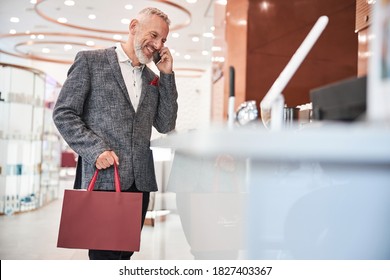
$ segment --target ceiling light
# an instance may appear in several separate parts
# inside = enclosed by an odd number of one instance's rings
[[[217,51],[221,51],[222,49],[222,48],[218,46],[214,46],[210,49],[212,49],[212,51],[216,52]]]
[[[215,31],[215,26],[211,26],[210,29],[211,31]]]
[[[180,56],[180,54],[181,53],[177,52],[176,51],[175,56]]]
[[[31,5],[32,4],[36,4],[37,2],[37,0],[30,0]]]
[[[203,36],[207,38],[213,38],[214,37],[213,33],[209,32],[205,32],[204,34],[203,32]]]
[[[216,4],[223,5],[227,5],[227,0],[217,0],[216,3]]]
[[[130,20],[125,18],[123,18],[122,20],[121,18],[121,23],[124,24],[130,24]]]
[[[195,36],[193,38],[192,36],[192,41],[195,42],[199,42],[200,38],[199,40],[199,37]]]
[[[64,3],[66,6],[74,6],[75,4],[75,2],[71,0],[65,0]]]
[[[212,61],[219,62],[224,62],[225,60],[225,58],[223,57],[214,57],[213,56]]]
[[[174,34],[173,32],[171,36],[174,38],[178,38],[180,36],[179,33],[174,32]]]
[[[11,17],[10,20],[10,22],[17,23],[21,20],[17,17]]]
[[[203,50],[202,53],[202,55],[206,55],[205,56],[209,54],[209,52],[205,50]]]
[[[269,9],[270,5],[267,1],[264,1],[260,3],[260,9],[263,11],[267,11]]]
[[[186,2],[192,4],[197,2],[197,0],[186,0]]]
[[[16,30],[14,29],[12,29],[8,32],[11,34],[16,34]]]
[[[362,32],[361,31],[358,35],[358,41],[361,43],[367,43],[368,39],[367,35]]]
[[[36,37],[41,40],[45,38],[46,37],[42,34],[40,34]]]
[[[42,48],[42,53],[50,53],[50,49],[48,48]]]
[[[244,19],[240,20],[238,20],[237,24],[240,26],[246,26],[247,25],[247,21]]]
[[[36,39],[36,35],[33,34],[29,37],[32,39]]]
[[[87,41],[86,44],[88,46],[94,46],[95,44],[95,42],[93,41]]]
[[[125,4],[125,9],[130,10],[134,9],[133,8],[133,5],[129,4],[127,4],[126,6]]]
[[[58,18],[57,21],[61,23],[66,23],[67,21],[67,19],[62,17],[60,18]]]
[[[96,19],[96,15],[92,14],[91,14],[87,16],[89,17],[88,18],[92,20]]]
[[[188,55],[186,55],[183,57],[187,60],[191,59],[191,56],[187,54]]]
[[[121,40],[122,38],[122,36],[118,34],[114,34],[116,35],[113,35],[113,39],[117,40]]]
[[[67,51],[71,50],[73,48],[72,45],[68,44],[64,45],[64,50]]]

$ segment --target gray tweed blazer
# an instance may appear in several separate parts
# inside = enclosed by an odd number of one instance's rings
[[[128,189],[135,182],[137,190],[149,192],[157,190],[152,151],[150,149],[150,140],[153,125],[159,133],[168,133],[175,128],[178,107],[177,102],[177,92],[174,74],[161,74],[156,84],[157,75],[145,65],[142,74],[142,90],[138,109],[135,111],[130,100],[120,68],[114,47],[102,50],[83,51],[78,53],[73,64],[68,72],[68,76],[61,90],[53,112],[53,120],[60,133],[68,144],[82,159],[81,172],[80,188],[86,188],[95,171],[95,163],[98,156],[106,150],[113,150],[119,156],[119,171],[122,191]],[[106,190],[113,190],[113,167],[100,171],[95,189]]]

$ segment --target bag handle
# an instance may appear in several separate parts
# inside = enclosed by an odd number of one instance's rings
[[[117,165],[115,161],[114,162],[114,179],[115,191],[117,192],[121,192],[120,181],[120,179]],[[88,186],[87,191],[93,191],[97,178],[99,170],[100,169],[96,169],[96,170]]]

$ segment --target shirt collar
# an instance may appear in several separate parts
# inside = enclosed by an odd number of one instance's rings
[[[116,43],[116,50],[115,48],[118,57],[118,61],[121,63],[123,63],[129,61],[130,63],[132,62],[131,60],[124,51],[122,46],[120,42]],[[142,71],[145,65],[143,64],[139,65],[141,66],[132,67],[134,68],[138,68]]]

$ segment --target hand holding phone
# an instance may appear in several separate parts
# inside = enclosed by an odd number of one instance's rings
[[[171,74],[173,71],[173,59],[171,54],[168,48],[164,46],[160,50],[156,50],[153,54],[153,60],[159,71],[166,74]]]
[[[161,57],[158,51],[155,51],[153,54],[153,60],[156,65],[158,65],[161,61]]]

